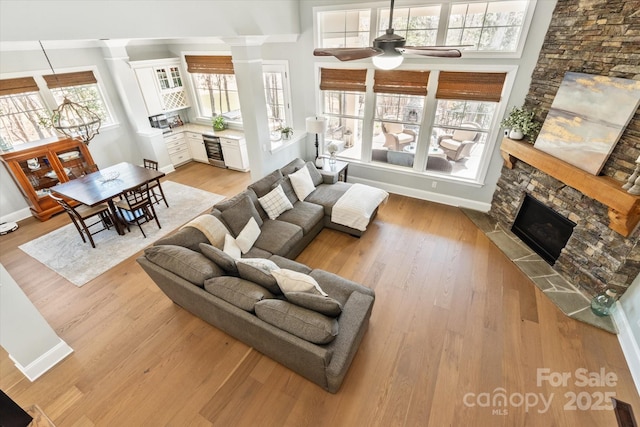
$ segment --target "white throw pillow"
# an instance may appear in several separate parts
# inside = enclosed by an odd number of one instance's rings
[[[287,292],[305,292],[319,294],[326,296],[328,295],[321,288],[315,279],[308,275],[291,270],[285,269],[277,269],[270,272],[275,278],[279,287],[286,296]]]
[[[235,240],[242,253],[242,254],[246,254],[252,247],[258,238],[261,232],[261,230],[256,221],[255,218],[251,217],[243,229],[238,235]]]
[[[216,217],[210,214],[205,214],[197,217],[180,228],[182,229],[189,226],[202,232],[209,241],[211,245],[221,249],[224,247],[225,235],[230,232],[225,225]]]
[[[295,193],[299,200],[303,201],[309,194],[315,190],[315,187],[312,180],[306,165],[296,172],[289,175],[290,180]]]
[[[241,258],[241,250],[236,241],[230,234],[226,234],[223,252],[224,252],[234,259],[238,259]]]
[[[281,185],[279,185],[264,196],[258,199],[261,205],[271,220],[275,220],[279,215],[288,210],[294,208],[284,192]]]

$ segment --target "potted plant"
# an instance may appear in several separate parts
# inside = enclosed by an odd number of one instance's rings
[[[535,140],[536,137],[542,126],[539,122],[535,120],[535,110],[530,110],[524,107],[514,107],[507,117],[502,120],[501,126],[509,129],[509,138],[519,140],[524,138],[524,136],[528,136],[530,140]]]
[[[281,133],[284,140],[286,140],[290,139],[293,134],[293,128],[286,126],[281,129]]]
[[[212,121],[214,130],[216,130],[220,131],[225,129],[226,127],[226,122],[223,116],[219,115],[214,117]]]

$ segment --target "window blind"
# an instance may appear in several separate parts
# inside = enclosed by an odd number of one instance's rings
[[[374,92],[381,93],[406,94],[424,96],[427,94],[427,87],[429,76],[429,71],[402,71],[396,70],[392,71],[376,70],[374,77]]]
[[[332,90],[349,91],[366,92],[366,69],[335,69],[321,68],[321,75],[320,90]]]
[[[30,92],[38,92],[39,89],[33,77],[21,77],[23,78],[4,79],[0,80],[0,96],[10,95],[14,94]]]
[[[83,71],[81,72],[77,72],[57,74],[45,75],[43,77],[47,85],[51,89],[56,88],[94,84],[98,82],[92,71]]]
[[[217,74],[234,74],[234,68],[231,56],[209,56],[189,55],[185,55],[185,59],[187,63],[187,71],[190,73]]]
[[[450,99],[480,101],[500,102],[502,90],[507,73],[486,73],[464,72],[446,72],[442,71],[439,76],[436,98],[441,99]]]

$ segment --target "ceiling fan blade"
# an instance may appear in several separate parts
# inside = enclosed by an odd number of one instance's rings
[[[314,56],[333,56],[342,61],[348,61],[367,58],[377,56],[382,54],[383,50],[370,47],[363,48],[320,48],[314,50]]]
[[[409,46],[398,50],[404,53],[424,56],[439,57],[445,57],[458,58],[462,56],[460,50],[454,47],[446,46],[422,47],[417,47]]]

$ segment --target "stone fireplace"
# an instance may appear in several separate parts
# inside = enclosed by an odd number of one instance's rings
[[[570,237],[576,224],[564,217],[526,193],[517,214],[511,229],[513,233],[531,248],[546,261],[553,266],[559,257]]]
[[[595,197],[589,184],[578,190],[577,179],[563,179],[571,174],[556,174],[556,168],[541,167],[549,162],[535,162],[515,154],[513,163],[505,156],[506,164],[498,181],[489,216],[503,228],[510,230],[526,193],[576,224],[572,234],[552,269],[570,283],[592,296],[610,285],[623,294],[640,271],[639,229],[634,224],[640,214],[637,203],[619,188],[633,171],[635,159],[640,155],[640,112],[636,111],[609,158],[596,182],[598,186],[609,185],[612,190],[607,197]],[[538,119],[543,121],[566,72],[570,71],[638,80],[640,76],[640,66],[637,61],[637,37],[633,34],[639,20],[633,3],[620,0],[567,0],[558,2],[532,77],[532,81],[524,106],[540,111]],[[623,206],[611,206],[624,199]],[[604,186],[600,192],[608,193]]]

